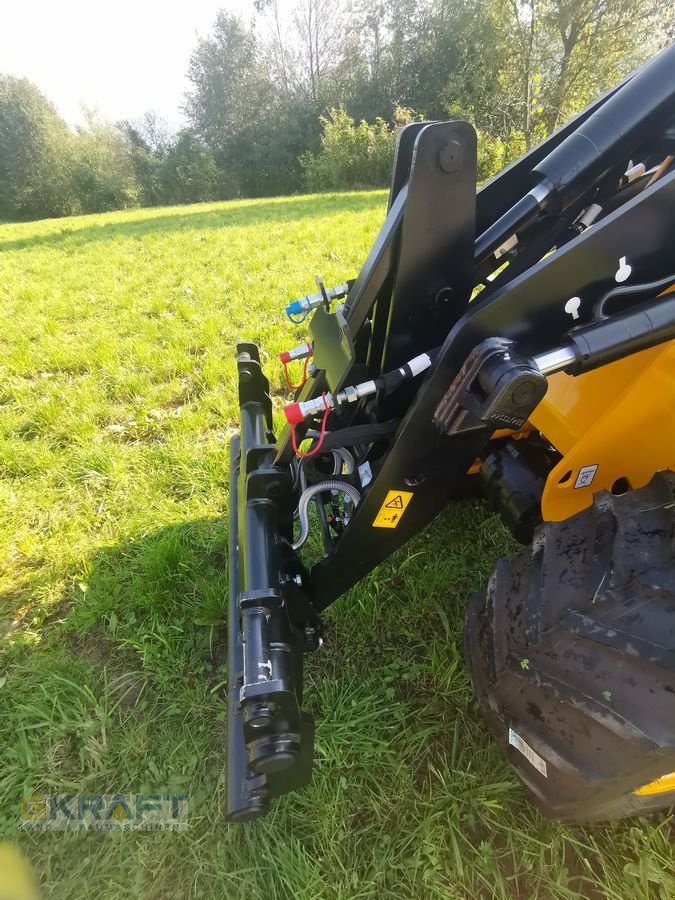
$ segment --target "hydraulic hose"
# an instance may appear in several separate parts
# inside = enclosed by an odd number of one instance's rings
[[[301,496],[298,508],[298,516],[301,526],[300,537],[291,545],[294,550],[300,549],[309,537],[309,524],[308,511],[309,503],[316,494],[331,491],[344,493],[353,501],[355,506],[360,502],[361,494],[356,488],[347,482],[331,479],[313,485],[305,489]]]
[[[334,475],[341,474],[343,464],[345,468],[345,475],[353,474],[356,468],[356,465],[354,457],[350,451],[345,448],[336,448],[328,452],[332,454],[334,461]]]

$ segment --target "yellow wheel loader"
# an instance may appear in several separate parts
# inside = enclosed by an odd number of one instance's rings
[[[675,802],[675,105],[675,52],[672,45],[477,191],[475,130],[466,121],[418,122],[404,127],[398,138],[386,220],[356,278],[328,289],[318,277],[316,291],[288,305],[285,315],[303,326],[303,341],[280,357],[296,396],[284,409],[287,425],[274,436],[269,386],[254,343],[237,347],[241,429],[231,442],[231,531],[230,535],[228,817],[239,822],[264,814],[275,797],[306,784],[311,772],[314,724],[302,709],[302,658],[321,644],[323,610],[429,523],[452,500],[473,493],[498,512],[524,549],[513,558],[499,560],[484,591],[469,600],[465,634],[466,658],[478,701],[495,739],[534,802],[548,815],[567,821],[600,820],[657,810]],[[307,547],[323,548],[311,565]]]

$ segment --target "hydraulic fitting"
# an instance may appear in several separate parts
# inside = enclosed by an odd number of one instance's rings
[[[323,412],[328,409],[333,409],[343,403],[354,402],[360,398],[374,394],[377,390],[377,384],[373,381],[368,381],[354,386],[348,387],[334,395],[328,392],[313,400],[293,403],[283,408],[288,424],[295,425],[299,424],[309,417]]]
[[[321,290],[309,295],[307,295],[294,301],[285,307],[285,311],[288,316],[306,315],[313,309],[324,303],[324,294]],[[350,286],[347,282],[325,290],[326,297],[330,300],[340,299],[346,296]]]
[[[279,356],[280,360],[283,364],[287,364],[293,361],[307,358],[312,356],[313,352],[312,346],[308,343],[304,343],[296,347],[286,351],[282,351]]]

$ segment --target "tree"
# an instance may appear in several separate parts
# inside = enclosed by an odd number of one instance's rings
[[[142,206],[151,206],[161,204],[162,198],[159,181],[159,171],[161,164],[161,159],[165,152],[163,147],[161,156],[157,148],[153,149],[142,133],[143,119],[137,124],[126,121],[121,122],[117,126],[128,146],[131,163],[137,188],[138,203]],[[154,142],[156,148],[158,144]]]
[[[298,0],[293,14],[293,18],[300,44],[306,77],[306,84],[311,98],[315,103],[324,99],[323,90],[328,75],[335,67],[336,62],[340,60],[340,52],[343,40],[343,28],[341,0]]]
[[[505,80],[516,86],[519,126],[525,134],[528,146],[553,130],[636,67],[656,50],[659,36],[675,19],[675,8],[669,0],[648,0],[647,4],[629,0],[505,0],[502,10],[509,25],[503,41],[509,46],[508,62],[504,68]]]
[[[53,106],[37,88],[26,79],[0,75],[0,216],[7,218],[34,218],[67,215],[73,210],[70,176],[74,137]]]
[[[212,34],[206,38],[200,38],[189,62],[188,78],[193,87],[186,97],[185,112],[194,131],[215,153],[225,159],[231,152],[237,136],[246,128],[269,92],[269,85],[265,83],[263,72],[257,61],[257,48],[254,34],[236,17],[220,11],[215,22]]]
[[[654,22],[667,26],[675,21],[675,9],[670,1],[656,0],[640,3],[630,0],[551,0],[541,9],[541,20],[555,42],[549,83],[542,90],[543,120],[547,131],[552,131],[573,112],[587,104],[593,96],[607,89],[627,74],[656,49],[658,32]]]
[[[235,17],[220,12],[210,36],[200,40],[191,58],[188,75],[192,88],[187,98],[185,109],[192,130],[210,150],[220,172],[220,192],[223,197],[273,194],[296,189],[300,183],[299,155],[318,139],[320,129],[316,107],[306,104],[298,90],[289,90],[275,78],[266,61],[267,56],[253,32]]]
[[[175,133],[165,118],[153,109],[143,115],[133,126],[135,130],[144,143],[147,150],[155,157],[162,158],[167,152],[175,137]]]
[[[219,198],[219,188],[220,176],[213,156],[200,140],[188,131],[184,131],[179,134],[162,159],[158,174],[163,203],[177,203],[181,204],[214,200]]]
[[[654,52],[669,34],[675,34],[675,6],[667,0],[555,0],[254,0],[255,16],[250,24],[220,11],[209,34],[198,41],[189,63],[190,89],[184,104],[189,126],[176,137],[156,113],[115,126],[93,119],[74,135],[43,95],[30,82],[0,76],[0,215],[12,218],[219,198],[287,193],[302,189],[382,184],[387,181],[398,112],[403,106],[423,119],[466,118],[479,130],[479,178],[486,178],[554,129]]]
[[[357,126],[343,106],[339,106],[320,119],[323,129],[320,152],[316,154],[309,152],[301,158],[307,186],[310,190],[334,190],[369,187],[383,187],[389,182],[397,134],[401,127],[413,120],[414,116],[411,110],[396,108],[394,127],[390,127],[380,118],[371,125],[362,120]]]
[[[291,44],[287,27],[282,20],[279,0],[254,0],[255,11],[268,28],[268,34],[265,46],[272,70],[284,96],[289,97],[297,85],[290,48]]]

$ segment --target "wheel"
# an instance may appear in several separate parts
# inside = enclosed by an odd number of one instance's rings
[[[466,650],[474,688],[487,723],[535,803],[547,815],[565,821],[595,821],[648,812],[675,804],[675,474],[661,471],[645,487],[616,496],[603,491],[595,496],[593,506],[562,522],[544,524],[537,529],[531,546],[512,558],[499,560],[485,591],[471,599],[465,632]],[[647,784],[649,793],[634,793]],[[651,785],[672,772],[673,777]]]

